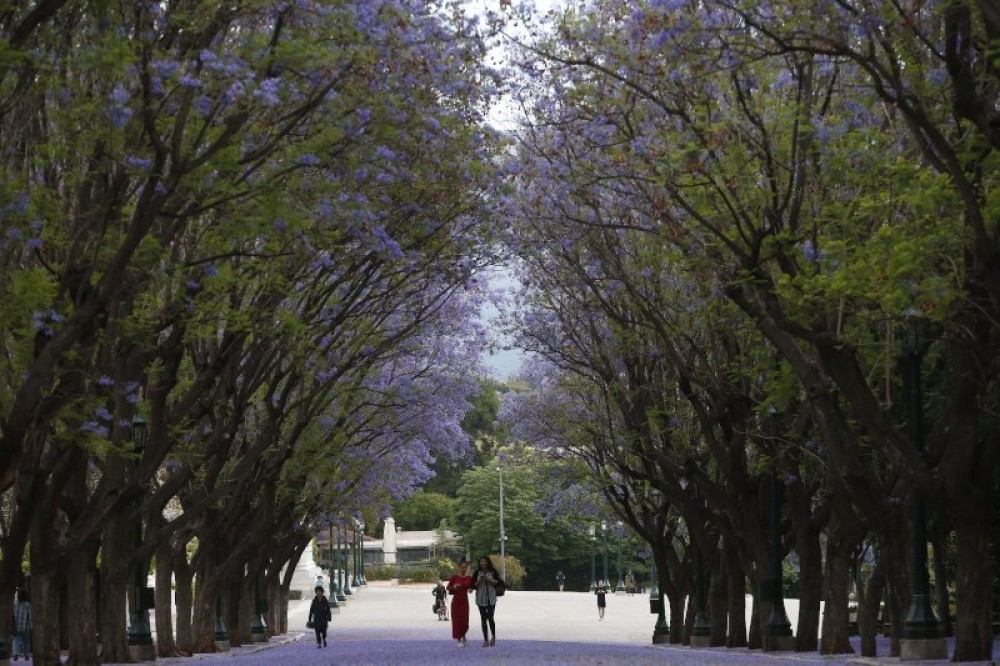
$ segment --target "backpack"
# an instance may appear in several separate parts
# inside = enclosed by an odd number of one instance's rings
[[[495,587],[495,593],[496,597],[501,597],[505,595],[506,589],[506,584],[503,580],[498,577],[497,583]]]

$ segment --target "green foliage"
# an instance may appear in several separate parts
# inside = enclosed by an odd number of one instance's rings
[[[400,582],[427,583],[437,583],[440,579],[440,572],[438,568],[433,566],[425,567],[410,567],[400,568],[399,577]]]
[[[442,521],[451,516],[454,509],[455,499],[439,493],[421,490],[395,508],[393,514],[396,524],[406,530],[432,530],[438,527]]]

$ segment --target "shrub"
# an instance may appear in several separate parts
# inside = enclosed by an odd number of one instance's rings
[[[400,573],[400,581],[411,582],[421,582],[423,583],[438,582],[439,570],[435,567],[412,567],[404,569]]]
[[[505,567],[505,581],[509,588],[516,589],[520,587],[526,575],[526,570],[517,558],[511,555],[501,558],[499,554],[490,555],[495,567],[499,571],[503,571]],[[502,559],[506,559],[506,567],[501,566]],[[472,561],[472,568],[476,566],[476,561]]]
[[[299,589],[289,590],[289,600],[303,600],[303,591]]]
[[[398,577],[398,568],[396,565],[388,564],[382,564],[374,566],[369,565],[365,567],[365,575],[367,579],[374,580],[388,580]]]

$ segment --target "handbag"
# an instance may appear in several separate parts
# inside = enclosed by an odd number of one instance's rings
[[[314,622],[310,620],[311,621],[307,621],[306,628],[309,629],[314,629],[315,627]]]
[[[505,595],[506,589],[506,584],[503,580],[498,578],[497,583],[495,587],[495,594],[497,597],[501,597]]]

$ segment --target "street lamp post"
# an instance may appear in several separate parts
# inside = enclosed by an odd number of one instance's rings
[[[591,567],[591,581],[589,590],[592,594],[596,589],[596,579],[595,556],[595,548],[596,534],[595,536],[596,528],[592,523],[588,530],[590,541]]]
[[[366,586],[367,582],[365,572],[365,563],[364,540],[365,523],[363,521],[359,523],[359,560],[361,565],[360,568],[360,578],[362,586]]]
[[[603,579],[605,586],[608,584],[608,560],[607,537],[607,522],[602,519],[601,526],[603,541]]]
[[[649,597],[651,612],[657,614],[657,621],[655,625],[652,642],[655,644],[665,643],[669,641],[669,626],[666,620],[663,596],[658,586],[658,582],[656,573],[655,550],[651,555],[651,564],[650,568],[651,576],[650,590]]]
[[[353,590],[351,589],[350,576],[350,572],[348,568],[350,563],[351,545],[348,539],[348,526],[344,525],[343,529],[344,533],[343,548],[342,558],[344,571],[344,592],[345,596],[349,596],[353,595]]]
[[[329,528],[328,548],[329,556],[329,575],[330,593],[328,598],[331,609],[339,609],[338,593],[336,576],[335,572],[336,568],[334,550],[334,529],[332,523]]]
[[[356,590],[360,589],[359,566],[358,556],[359,552],[358,544],[359,522],[355,517],[353,522],[354,526],[354,530],[352,542],[352,550],[353,554],[352,561],[352,565],[354,570],[353,579],[353,584]]]
[[[268,638],[266,625],[262,614],[266,611],[261,593],[261,573],[257,572],[254,579],[254,611],[253,620],[251,624],[251,640],[254,642],[267,642]]]
[[[615,590],[615,594],[625,594],[626,591],[623,580],[622,557],[622,539],[623,525],[621,521],[617,521],[616,525],[618,533],[618,581]]]
[[[134,563],[133,576],[133,596],[131,605],[130,622],[127,635],[130,654],[135,661],[152,661],[156,658],[147,611],[144,604],[146,577],[143,563],[138,560]],[[148,435],[147,425],[140,415],[136,414],[132,423],[132,430],[135,456],[134,469],[137,477]],[[134,505],[136,513],[136,523],[134,529],[134,548],[138,552],[142,545],[141,495],[137,495]]]
[[[506,565],[505,546],[506,539],[504,521],[504,492],[502,468],[498,466],[496,469],[499,473],[499,489],[500,493],[499,500],[500,541],[501,571],[500,575],[502,580],[506,580],[505,565]]]
[[[947,659],[947,645],[942,633],[939,621],[931,604],[927,558],[926,514],[925,502],[918,488],[914,488],[911,509],[913,526],[912,543],[913,564],[911,584],[912,591],[911,604],[903,625],[903,635],[900,645],[900,660]],[[909,417],[909,428],[912,444],[920,455],[924,454],[924,439],[921,371],[923,358],[929,348],[929,340],[925,331],[926,321],[915,312],[908,312],[904,343],[908,379]]]

